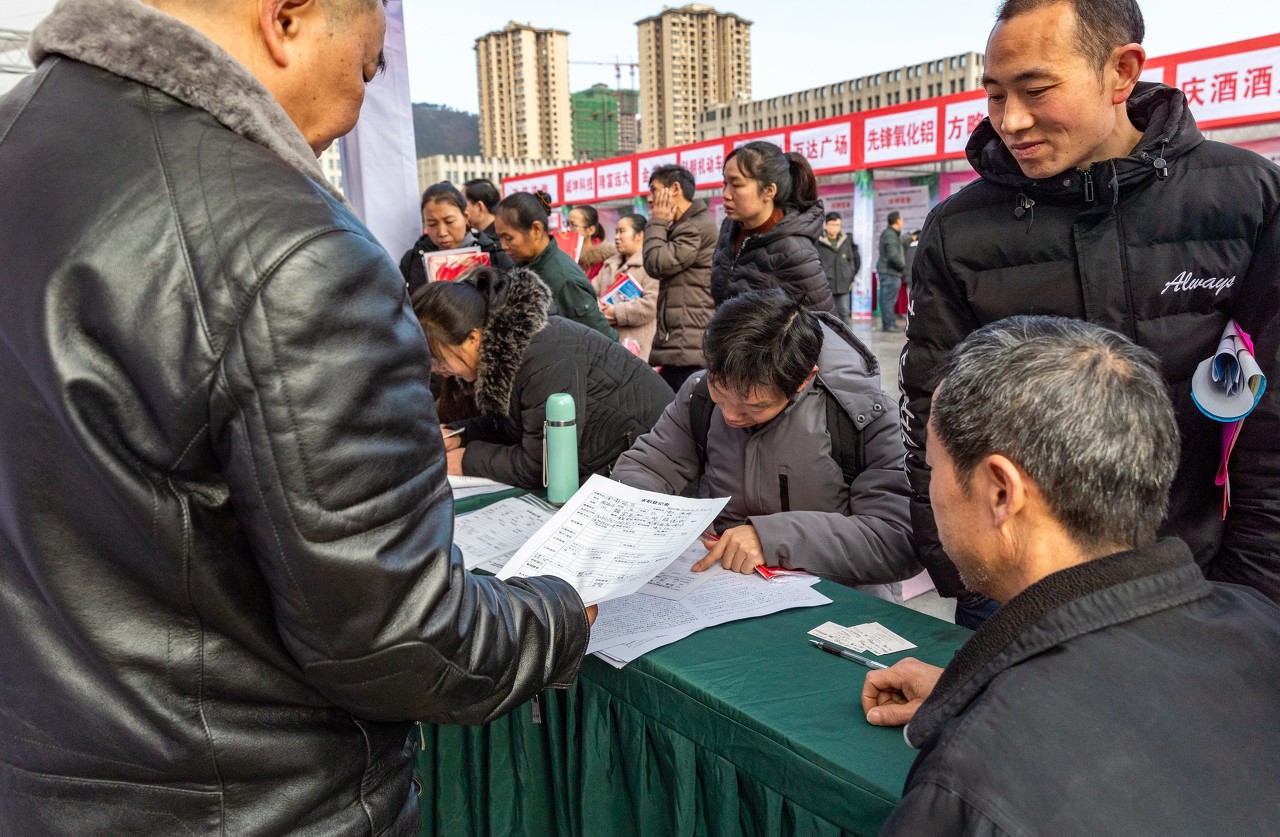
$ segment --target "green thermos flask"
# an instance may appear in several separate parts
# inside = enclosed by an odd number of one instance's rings
[[[546,403],[546,413],[544,447],[544,485],[547,490],[547,498],[550,503],[560,505],[568,501],[576,491],[579,485],[576,413],[573,397],[565,392],[550,395]]]

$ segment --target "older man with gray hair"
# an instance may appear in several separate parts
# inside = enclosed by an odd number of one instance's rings
[[[1280,811],[1274,784],[1280,769],[1280,608],[1254,589],[1206,581],[1182,540],[1157,538],[1180,452],[1178,425],[1154,356],[1118,334],[1077,320],[1015,316],[970,334],[938,369],[930,416],[927,456],[932,472],[930,495],[942,541],[968,587],[1003,604],[942,670],[911,659],[867,675],[861,699],[870,724],[906,726],[907,742],[921,750],[884,835],[1274,834]]]
[[[543,578],[506,583],[469,574],[451,545],[453,508],[428,383],[429,355],[396,266],[321,173],[315,155],[355,125],[367,84],[379,70],[385,25],[383,3],[373,0],[63,0],[32,35],[36,72],[0,100],[0,635],[0,834],[411,835],[419,830],[412,776],[411,720],[484,722],[575,676],[588,638],[588,614],[567,583]]]

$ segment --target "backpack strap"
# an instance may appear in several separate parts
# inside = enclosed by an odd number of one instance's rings
[[[814,381],[825,400],[827,428],[831,438],[831,456],[840,466],[845,483],[850,484],[866,468],[866,457],[865,436],[862,430],[857,428],[848,413],[833,394],[819,382]]]
[[[707,447],[707,440],[711,418],[714,408],[714,404],[710,397],[705,372],[695,384],[689,400],[689,412],[690,428],[698,458],[700,472],[704,471],[708,460]]]

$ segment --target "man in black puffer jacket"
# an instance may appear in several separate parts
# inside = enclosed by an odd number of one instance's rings
[[[924,460],[933,368],[946,353],[980,325],[1019,313],[1054,314],[1087,320],[1116,330],[1158,355],[1178,416],[1183,451],[1163,532],[1185,540],[1208,578],[1251,585],[1280,601],[1280,411],[1272,388],[1247,420],[1230,461],[1231,506],[1223,519],[1223,489],[1214,482],[1222,457],[1222,426],[1200,414],[1189,396],[1192,373],[1215,349],[1226,324],[1234,318],[1256,341],[1256,356],[1265,374],[1277,375],[1280,335],[1280,169],[1254,154],[1202,138],[1179,90],[1137,82],[1143,63],[1141,12],[1132,0],[1102,4],[1109,17],[1082,24],[1070,2],[1048,5],[1008,0],[988,44],[984,78],[992,112],[970,138],[967,156],[982,178],[935,208],[926,222],[913,271],[912,306],[900,370],[908,469],[914,491],[913,522],[923,562],[943,595],[962,598],[957,620],[974,626],[991,606],[971,600],[937,538],[929,502],[929,473]],[[1088,56],[1081,53],[1079,43],[1096,44]]]
[[[420,826],[412,780],[411,720],[482,723],[575,676],[589,636],[581,599],[558,579],[532,578],[507,584],[467,573],[451,542],[453,511],[442,442],[426,381],[428,353],[396,265],[324,177],[314,155],[355,124],[364,90],[380,62],[386,20],[379,0],[261,5],[257,0],[168,0],[161,11],[133,0],[63,0],[32,36],[36,71],[0,102],[0,587],[0,833],[7,835],[417,835]]]

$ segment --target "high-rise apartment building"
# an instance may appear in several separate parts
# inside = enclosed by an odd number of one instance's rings
[[[482,155],[488,157],[572,159],[572,130],[568,76],[567,31],[537,28],[512,21],[501,30],[488,33],[475,41],[479,89],[479,124]]]
[[[983,69],[983,54],[968,52],[801,91],[753,101],[721,102],[708,107],[699,116],[698,140],[702,140],[790,126],[859,111],[891,106],[980,88]]]
[[[698,138],[698,121],[701,113],[715,103],[747,100],[751,97],[750,22],[733,13],[721,13],[707,5],[690,4],[677,8],[666,8],[660,13],[637,22],[641,78],[640,97],[641,121],[640,146],[646,150],[695,142]]]

